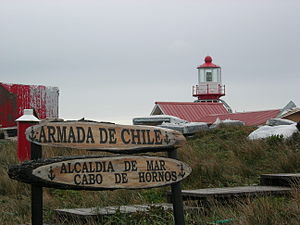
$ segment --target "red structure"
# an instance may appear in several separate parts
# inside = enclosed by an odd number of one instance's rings
[[[219,98],[225,95],[225,85],[222,85],[221,78],[221,67],[212,63],[212,57],[207,55],[204,59],[205,63],[197,67],[198,71],[198,84],[194,86],[193,85],[192,94],[193,96],[198,98],[198,102],[199,101],[203,102],[210,101],[218,102]]]
[[[213,124],[217,119],[224,120],[239,120],[244,122],[246,126],[255,126],[263,124],[270,118],[276,118],[280,114],[281,110],[280,109],[257,111],[250,112],[230,113],[228,112],[222,103],[218,103],[212,102],[213,103],[205,102],[155,102],[155,106],[151,114],[152,115],[168,115],[177,117],[185,120],[191,122],[205,122],[209,124]]]
[[[23,109],[35,109],[37,115],[40,119],[51,118],[58,118],[58,103],[59,91],[57,87],[48,87],[40,85],[30,85],[14,84],[10,84],[0,83],[0,123],[2,128],[11,127],[17,126],[15,120],[20,117],[23,113]]]
[[[24,115],[23,115],[16,120],[17,121],[18,133],[18,138],[17,155],[18,159],[22,162],[22,161],[29,160],[31,157],[31,144],[26,138],[25,132],[27,128],[34,125],[39,123],[39,119],[35,117],[32,109],[24,109]]]

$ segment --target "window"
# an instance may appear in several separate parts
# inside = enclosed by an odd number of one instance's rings
[[[206,81],[208,82],[212,82],[212,72],[211,71],[207,71],[206,74]]]

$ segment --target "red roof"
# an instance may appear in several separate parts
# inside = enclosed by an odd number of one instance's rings
[[[202,68],[219,68],[221,67],[212,63],[212,57],[210,56],[206,56],[204,60],[205,62],[205,63],[197,67],[197,69]]]
[[[163,114],[168,115],[175,116],[188,121],[193,122],[202,121],[201,118],[208,116],[206,115],[219,114],[224,114],[228,113],[228,112],[222,103],[218,103],[196,102],[155,102],[156,106],[160,108],[163,113]]]
[[[190,122],[205,122],[211,124],[215,122],[218,117],[221,120],[227,120],[225,119],[244,121],[246,126],[255,126],[263,124],[269,119],[277,117],[281,110],[280,109],[259,111],[248,112],[236,113],[228,113],[228,112],[222,103],[195,102],[155,102],[156,105],[153,111],[153,113],[157,106],[162,112],[165,115],[175,116]]]
[[[245,122],[246,127],[247,126],[255,126],[263,124],[265,124],[268,119],[277,117],[281,110],[277,109],[273,110],[257,111],[251,112],[235,113],[231,113],[215,115],[209,115],[200,119],[202,122],[206,122],[210,124],[214,123],[218,117],[221,120],[229,119],[232,120],[239,120]]]

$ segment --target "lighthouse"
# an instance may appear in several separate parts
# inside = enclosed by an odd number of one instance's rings
[[[266,124],[266,121],[272,118],[279,118],[282,116],[281,112],[285,111],[286,107],[291,109],[290,103],[283,109],[267,110],[244,112],[237,112],[233,113],[231,108],[221,97],[225,96],[225,85],[222,84],[221,67],[212,63],[213,61],[211,56],[206,56],[203,64],[197,67],[198,73],[198,83],[192,89],[192,96],[198,98],[192,102],[168,102],[156,101],[150,117],[140,117],[133,121],[133,124],[140,125],[144,124],[147,125],[156,125],[163,122],[170,124],[169,128],[174,129],[180,127],[178,120],[178,118],[189,122],[204,122],[208,124],[212,124],[220,120],[222,121],[227,120],[236,120],[244,122],[246,126],[254,126]]]
[[[198,71],[198,84],[194,86],[193,87],[193,96],[199,98],[194,102],[220,102],[220,97],[224,96],[225,94],[225,85],[222,85],[221,74],[221,67],[212,63],[212,57],[207,55],[204,59],[205,63],[197,67]]]

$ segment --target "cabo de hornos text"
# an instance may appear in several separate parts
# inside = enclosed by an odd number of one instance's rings
[[[85,158],[69,160],[45,165],[32,170],[33,175],[49,182],[60,183],[76,186],[90,186],[108,188],[121,187],[130,188],[136,188],[144,186],[159,186],[179,181],[186,177],[190,172],[190,168],[184,163],[179,161],[161,157],[146,157],[133,156],[129,157],[109,157],[105,159],[101,158],[83,159]]]

